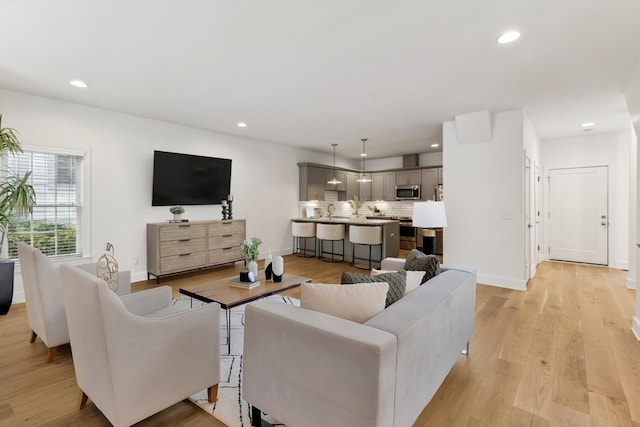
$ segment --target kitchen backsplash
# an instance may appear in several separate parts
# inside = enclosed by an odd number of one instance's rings
[[[325,191],[325,201],[307,201],[299,202],[299,213],[301,217],[306,217],[306,207],[320,208],[321,216],[327,216],[327,209],[330,204],[334,204],[335,210],[332,216],[351,216],[353,210],[347,201],[338,201],[338,191]],[[413,201],[365,201],[359,213],[369,216],[373,216],[374,212],[368,209],[369,205],[372,209],[375,205],[380,211],[380,215],[386,216],[405,217],[412,217],[413,205]]]

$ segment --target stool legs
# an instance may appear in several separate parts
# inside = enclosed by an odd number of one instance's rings
[[[373,245],[365,245],[369,247],[369,255],[368,259],[358,258],[355,257],[355,246],[359,244],[352,243],[352,260],[350,264],[351,266],[356,268],[365,270],[367,269],[366,267],[362,267],[355,265],[356,260],[368,261],[368,269],[370,270],[372,267],[372,246],[375,246]],[[382,253],[382,245],[374,245],[376,246],[380,246]],[[376,262],[380,263],[382,261],[380,260],[376,260]]]
[[[318,239],[319,245],[318,255],[318,259],[327,262],[340,262],[344,261],[344,239],[340,241],[342,241],[342,250],[341,254],[335,253],[335,248],[334,243],[335,245],[336,240],[330,240],[332,248],[330,253],[331,257],[330,261],[324,258],[325,251],[324,250],[324,244],[325,239]],[[335,259],[334,256],[337,255],[341,255],[343,259]]]

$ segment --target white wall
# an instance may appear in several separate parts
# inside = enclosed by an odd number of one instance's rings
[[[524,273],[523,169],[523,131],[524,111],[518,110],[492,114],[492,141],[485,143],[459,143],[454,120],[443,124],[443,179],[446,186],[446,205],[448,226],[444,234],[444,245],[445,263],[472,267],[477,270],[479,283],[488,284],[523,290],[527,288]]]
[[[383,170],[403,168],[403,156],[397,156],[395,157],[366,160],[366,167],[367,171],[379,171]],[[443,157],[442,152],[436,152],[432,153],[425,153],[419,154],[418,164],[422,167],[435,166],[442,166],[442,159]],[[361,164],[357,167],[361,168]]]
[[[298,162],[333,163],[332,155],[319,153],[186,127],[5,90],[0,90],[0,111],[3,115],[3,125],[17,129],[24,145],[45,147],[78,149],[90,154],[87,164],[91,177],[89,187],[84,189],[90,193],[90,227],[87,231],[90,239],[89,256],[95,261],[104,251],[104,242],[111,242],[115,247],[115,255],[122,270],[132,270],[134,280],[146,279],[146,223],[165,221],[171,217],[167,207],[151,207],[151,196],[153,156],[154,149],[233,159],[231,189],[234,196],[233,212],[234,218],[247,220],[247,237],[257,236],[263,239],[262,256],[270,246],[274,254],[289,252],[291,248],[290,218],[298,216]],[[221,206],[186,206],[185,217],[192,220],[221,219]],[[13,302],[24,301],[21,278],[17,274]],[[133,264],[133,258],[138,258],[138,265]]]
[[[609,266],[614,268],[627,269],[629,261],[629,243],[628,239],[629,227],[629,159],[631,147],[629,130],[623,131],[592,134],[586,132],[583,136],[547,140],[543,140],[541,145],[542,157],[542,162],[545,168],[545,189],[548,190],[547,178],[550,169],[601,166],[608,166],[609,180],[608,184],[609,198]],[[547,248],[549,244],[548,233],[545,233],[544,247]],[[548,220],[546,208],[543,217]],[[545,259],[548,255],[548,251],[543,251]],[[549,230],[547,222],[544,230]]]

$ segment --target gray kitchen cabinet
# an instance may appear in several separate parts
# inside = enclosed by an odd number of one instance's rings
[[[423,169],[421,179],[421,200],[434,200],[434,188],[438,183],[438,169],[434,168],[429,169]]]
[[[299,200],[303,201],[312,200],[324,200],[325,182],[325,168],[304,165],[299,168]]]
[[[371,200],[385,200],[385,195],[384,188],[385,190],[384,173],[382,172],[378,172],[376,173],[372,173],[372,189]]]
[[[396,191],[395,193],[396,179],[396,172],[377,172],[371,174],[372,178],[372,189],[371,200],[391,201],[395,201]]]
[[[325,169],[325,180],[324,189],[330,191],[346,191],[346,171],[335,170],[331,168],[332,169]],[[326,183],[330,180],[334,178],[338,179],[342,183],[334,185]]]
[[[396,171],[396,185],[413,185],[421,183],[421,170],[411,170],[409,171]]]
[[[388,201],[396,201],[396,172],[384,172],[384,196],[383,200]]]
[[[372,181],[368,181],[370,182],[362,182],[358,183],[359,185],[359,199],[370,201],[372,200]],[[367,173],[359,175],[371,179],[372,179],[371,173]]]
[[[347,181],[346,190],[346,200],[352,200],[356,196],[360,197],[359,194],[359,183],[355,180],[357,180],[360,174],[353,172],[346,172],[346,183]]]

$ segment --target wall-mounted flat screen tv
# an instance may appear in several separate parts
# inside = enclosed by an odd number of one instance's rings
[[[219,204],[230,194],[231,172],[232,159],[227,159],[158,151],[154,151],[153,185],[152,196],[152,206],[198,205]]]

